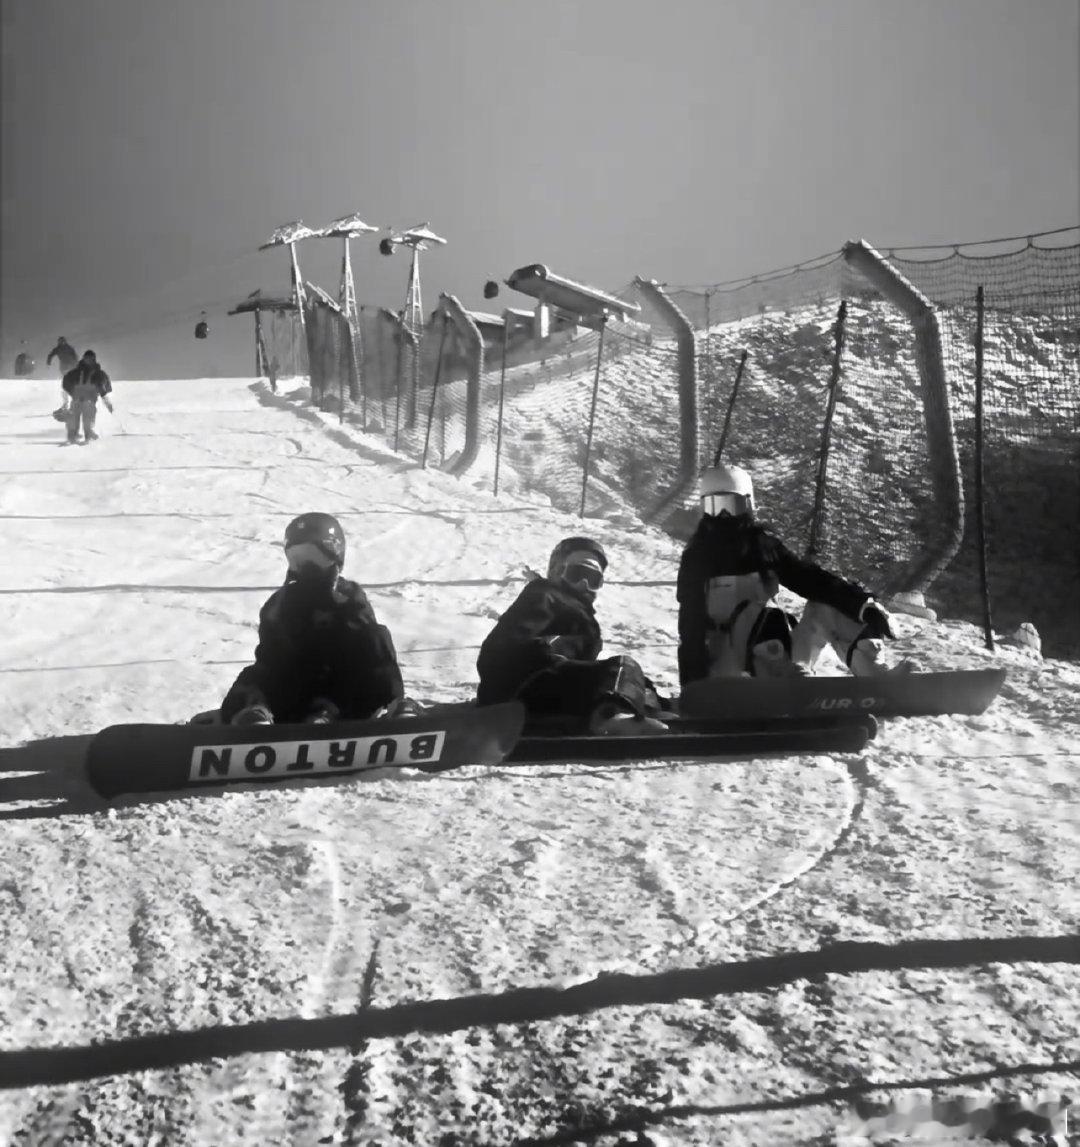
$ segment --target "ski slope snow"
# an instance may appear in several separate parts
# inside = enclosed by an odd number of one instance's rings
[[[2,1144],[532,1143],[773,1144],[821,1142],[861,1104],[925,1088],[949,1094],[1075,1090],[1080,1078],[1079,667],[1003,648],[990,655],[971,625],[898,616],[899,650],[931,669],[1005,663],[1010,677],[986,715],[888,723],[862,756],[468,769],[432,777],[387,774],[104,803],[90,793],[79,771],[88,736],[112,722],[181,720],[216,703],[253,650],[258,607],[283,578],[282,532],[289,518],[312,509],[337,514],[350,541],[345,573],[362,583],[394,636],[410,695],[439,701],[470,698],[478,643],[561,535],[596,531],[610,549],[610,577],[597,606],[610,651],[633,651],[663,688],[675,688],[675,541],[642,525],[569,516],[538,495],[491,496],[484,476],[451,479],[308,407],[303,388],[216,379],[118,383],[115,418],[101,411],[98,443],[69,447],[49,413],[56,394],[39,381],[5,381],[0,433],[0,1136]]]

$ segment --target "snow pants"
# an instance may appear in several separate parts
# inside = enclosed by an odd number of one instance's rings
[[[851,649],[863,633],[863,624],[846,616],[834,607],[815,601],[808,601],[800,620],[775,606],[748,602],[726,626],[711,631],[707,638],[710,661],[709,677],[731,677],[754,672],[753,648],[757,644],[777,638],[786,646],[790,659],[812,671],[826,647],[831,647],[846,665],[851,665]]]
[[[625,654],[595,661],[567,659],[536,673],[525,681],[516,694],[526,707],[530,724],[546,727],[556,723],[558,718],[563,718],[568,730],[583,731],[596,707],[604,701],[615,700],[640,716],[656,714],[664,707],[654,687],[635,660]]]
[[[81,429],[88,442],[94,434],[96,420],[98,389],[88,383],[80,383],[74,387],[67,415],[67,436],[69,441],[76,441]]]

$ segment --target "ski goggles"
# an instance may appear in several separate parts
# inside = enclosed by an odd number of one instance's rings
[[[729,492],[702,494],[701,499],[703,512],[707,515],[717,516],[725,512],[732,515],[741,515],[749,512],[752,508],[752,498],[747,495]]]
[[[339,565],[336,556],[324,549],[315,542],[303,542],[289,547],[285,551],[289,569],[294,572],[313,567],[322,570],[328,570]]]
[[[590,589],[596,591],[602,586],[604,578],[602,570],[595,564],[590,563],[572,562],[566,566],[563,576],[566,582],[573,585],[584,584]]]

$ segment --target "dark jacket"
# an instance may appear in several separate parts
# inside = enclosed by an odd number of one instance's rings
[[[98,365],[91,367],[81,361],[75,367],[64,374],[61,386],[65,392],[71,395],[77,385],[88,382],[96,387],[99,397],[104,397],[112,391],[111,381],[107,373]]]
[[[833,606],[846,616],[856,619],[862,606],[871,595],[866,589],[798,556],[764,526],[747,516],[725,517],[704,516],[684,549],[680,562],[677,584],[680,680],[683,684],[708,676],[709,661],[706,642],[708,631],[713,627],[707,611],[709,583],[711,578],[759,572],[769,595],[773,594],[781,585],[804,598]]]
[[[66,372],[72,368],[78,361],[79,357],[74,348],[68,342],[59,342],[49,353],[46,360],[46,365],[51,364],[53,357],[57,358],[60,369]]]
[[[382,706],[403,697],[404,687],[391,636],[386,626],[379,624],[363,589],[353,581],[340,577],[332,593],[327,588],[314,594],[302,583],[290,579],[266,601],[260,612],[255,664],[244,670],[238,680],[237,707],[243,702],[242,691],[253,687],[270,706],[278,720],[301,720],[315,698],[326,698],[336,704],[343,718],[365,718]]]
[[[567,657],[575,660],[596,661],[603,644],[592,604],[556,582],[540,577],[529,582],[499,620],[482,644],[476,663],[480,679],[477,694],[478,704],[493,704],[513,698],[523,683],[539,671],[552,667]],[[556,653],[550,646],[555,637],[565,638]]]

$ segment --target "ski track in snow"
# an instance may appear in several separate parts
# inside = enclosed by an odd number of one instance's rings
[[[532,496],[491,497],[484,472],[458,480],[418,466],[284,393],[275,397],[243,380],[118,384],[118,421],[102,412],[100,442],[62,451],[41,383],[7,383],[0,493],[1,634],[0,939],[7,979],[0,983],[0,1053],[283,1019],[309,1020],[531,986],[568,987],[614,971],[639,976],[811,948],[834,939],[1080,933],[1072,876],[1080,862],[1068,815],[1078,799],[1078,667],[999,652],[1011,675],[1000,700],[982,717],[888,723],[862,756],[468,769],[430,778],[380,774],[346,784],[257,785],[101,807],[79,776],[80,736],[122,720],[179,720],[215,704],[254,648],[257,608],[282,579],[281,530],[294,513],[321,508],[341,516],[350,543],[345,573],[363,584],[394,637],[411,695],[444,701],[470,697],[481,638],[560,535],[598,531],[610,545],[612,575],[597,607],[609,651],[636,650],[663,688],[675,687],[673,586],[677,544],[649,529],[557,513]],[[656,1110],[648,1142],[795,1143],[836,1123],[829,1103],[723,1119],[691,1110],[808,1092],[839,1080],[959,1073],[995,1055],[1003,1063],[1061,1062],[1078,1053],[1075,968],[1050,965],[838,977],[764,993],[604,1010],[535,1023],[361,1040],[329,1051],[267,1051],[126,1075],[0,1093],[0,1143],[225,1143],[318,1142],[508,1143],[583,1121],[595,1130],[622,1110]],[[900,647],[935,668],[992,663],[971,627],[899,617]],[[671,1102],[690,1109],[667,1140],[662,1109]]]

